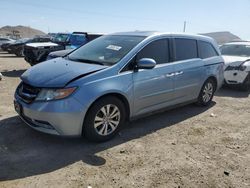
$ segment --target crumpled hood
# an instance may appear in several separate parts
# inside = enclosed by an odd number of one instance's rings
[[[250,57],[246,57],[234,56],[222,56],[225,62],[225,67],[230,66],[234,66],[232,67],[239,66],[241,65],[239,64],[243,64],[241,63],[249,59],[250,59]]]
[[[107,66],[98,65],[94,64],[90,64],[71,61],[63,58],[57,58],[55,59],[43,62],[32,67],[25,71],[21,77],[22,81],[30,85],[37,87],[45,88],[49,88],[53,87],[60,88],[65,87],[67,83],[76,78],[79,77],[101,70],[107,67]]]

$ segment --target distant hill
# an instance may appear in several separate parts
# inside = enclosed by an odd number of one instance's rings
[[[200,35],[203,35],[211,37],[216,40],[218,44],[221,44],[234,41],[241,41],[242,39],[235,35],[229,32],[225,31],[226,32],[220,32],[204,33]]]
[[[7,36],[11,36],[15,38],[31,38],[35,36],[36,35],[45,35],[45,33],[41,31],[30,27],[24,26],[18,25],[20,26],[5,26],[0,28],[0,35]]]

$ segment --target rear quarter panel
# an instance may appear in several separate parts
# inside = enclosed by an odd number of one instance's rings
[[[207,75],[206,79],[210,77],[215,77],[217,81],[217,90],[222,86],[224,79],[224,61],[222,57],[220,56],[216,56],[218,57],[214,57],[206,59],[203,60],[205,64],[206,70],[206,75]]]

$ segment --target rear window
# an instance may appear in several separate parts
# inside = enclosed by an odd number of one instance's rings
[[[216,56],[218,56],[218,54],[214,48],[210,43],[202,41],[200,41],[198,42],[199,50],[199,55],[201,59],[204,59]]]
[[[196,58],[198,57],[197,44],[196,40],[190,39],[186,39],[176,38],[175,41],[175,47],[176,57],[176,61],[186,60]]]

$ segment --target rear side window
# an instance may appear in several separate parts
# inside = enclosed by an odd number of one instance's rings
[[[152,42],[145,47],[137,54],[136,61],[138,61],[143,58],[151,58],[155,60],[157,64],[169,63],[169,44],[168,39],[161,39]]]
[[[218,54],[214,48],[210,43],[202,41],[199,41],[198,44],[199,51],[199,55],[201,59],[204,59],[216,56],[218,56]]]
[[[196,58],[198,57],[197,43],[196,40],[190,39],[186,39],[176,38],[175,41],[175,47],[176,57],[176,61],[186,60]]]
[[[0,38],[0,41],[8,41],[8,39]]]

